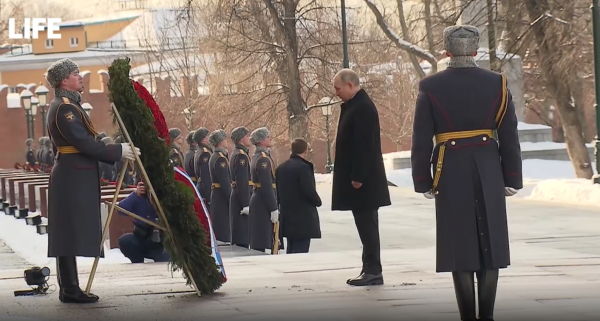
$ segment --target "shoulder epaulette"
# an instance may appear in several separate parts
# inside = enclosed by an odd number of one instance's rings
[[[267,156],[265,152],[261,152],[261,157],[267,157]]]
[[[63,102],[69,104],[71,103],[69,99],[66,97],[62,97]]]
[[[225,157],[222,152],[219,152],[219,156],[221,157]]]
[[[203,147],[203,152],[211,152],[207,149],[209,148]]]
[[[246,154],[244,151],[245,150],[239,149],[239,154],[247,155]]]

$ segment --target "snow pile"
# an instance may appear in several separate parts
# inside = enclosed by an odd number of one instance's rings
[[[530,200],[555,202],[565,204],[583,205],[600,207],[600,184],[593,184],[591,180],[581,179],[577,179],[572,165],[570,161],[538,160],[533,159],[523,161],[523,166],[524,186],[514,198],[518,198]],[[401,169],[397,170],[387,171],[387,179],[401,188],[413,189],[411,169]],[[595,169],[595,163],[591,166]]]
[[[17,219],[13,216],[7,215],[0,211],[0,238],[5,241],[6,245],[28,262],[35,265],[42,266],[54,266],[55,262],[54,258],[48,258],[47,254],[48,248],[48,242],[47,235],[40,235],[36,233],[36,227],[27,225],[24,219]],[[105,257],[100,260],[101,264],[107,264],[130,263],[130,261],[122,255],[119,249],[113,249],[109,251],[105,250]],[[91,266],[95,258],[78,258],[78,264],[82,266]]]
[[[332,178],[333,178],[332,174],[323,174],[315,173],[315,180],[316,184],[331,184],[332,182]]]
[[[600,207],[600,184],[593,184],[592,180],[582,179],[553,179],[541,181],[537,184],[527,199],[550,201],[571,204]]]

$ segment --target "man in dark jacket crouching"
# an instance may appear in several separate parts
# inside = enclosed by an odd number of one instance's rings
[[[120,237],[118,241],[120,250],[125,257],[129,258],[132,263],[143,263],[146,258],[159,262],[165,262],[169,261],[170,256],[165,250],[162,242],[163,238],[163,233],[154,227],[138,219],[134,219],[134,232],[125,234]],[[119,206],[123,209],[153,222],[157,222],[157,214],[148,196],[143,182],[138,183],[136,191],[132,193],[126,198],[119,202]],[[122,216],[127,214],[119,212]]]
[[[290,159],[282,163],[276,170],[276,178],[277,194],[280,211],[280,220],[282,236],[287,238],[287,254],[296,253],[308,253],[310,245],[311,239],[321,238],[320,223],[317,208],[321,206],[322,202],[316,190],[313,164],[306,159],[308,152],[308,143],[302,139],[297,139],[292,142]]]

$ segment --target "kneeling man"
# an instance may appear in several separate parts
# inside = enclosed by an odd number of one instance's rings
[[[120,237],[118,241],[120,249],[124,256],[130,259],[132,263],[144,263],[144,259],[147,258],[159,262],[165,262],[169,261],[170,256],[165,250],[163,244],[163,232],[148,224],[137,219],[134,219],[134,232],[125,234]],[[142,217],[150,221],[157,222],[157,214],[148,196],[143,182],[139,182],[136,191],[123,200],[119,202],[119,206],[125,210]],[[119,212],[122,216],[127,214]]]

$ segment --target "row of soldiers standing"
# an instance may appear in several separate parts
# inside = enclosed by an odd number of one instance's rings
[[[274,225],[279,219],[278,205],[275,182],[275,167],[270,154],[272,143],[268,129],[263,127],[251,132],[244,126],[233,129],[230,136],[222,129],[211,132],[203,126],[188,134],[186,140],[190,150],[184,155],[181,151],[183,137],[180,130],[176,128],[170,130],[172,144],[170,158],[174,164],[183,168],[195,183],[210,214],[217,240],[242,247],[264,252],[273,246]],[[254,144],[255,152],[250,157],[250,148]],[[229,154],[230,140],[233,144],[233,152]],[[281,249],[283,243],[279,241]]]
[[[39,138],[38,142],[39,144],[37,150],[34,150],[34,145],[33,147],[34,140],[30,138],[26,140],[26,163],[30,166],[36,166],[39,170],[44,172],[52,168],[54,164],[54,152],[52,147],[52,143],[49,137],[44,136]]]

